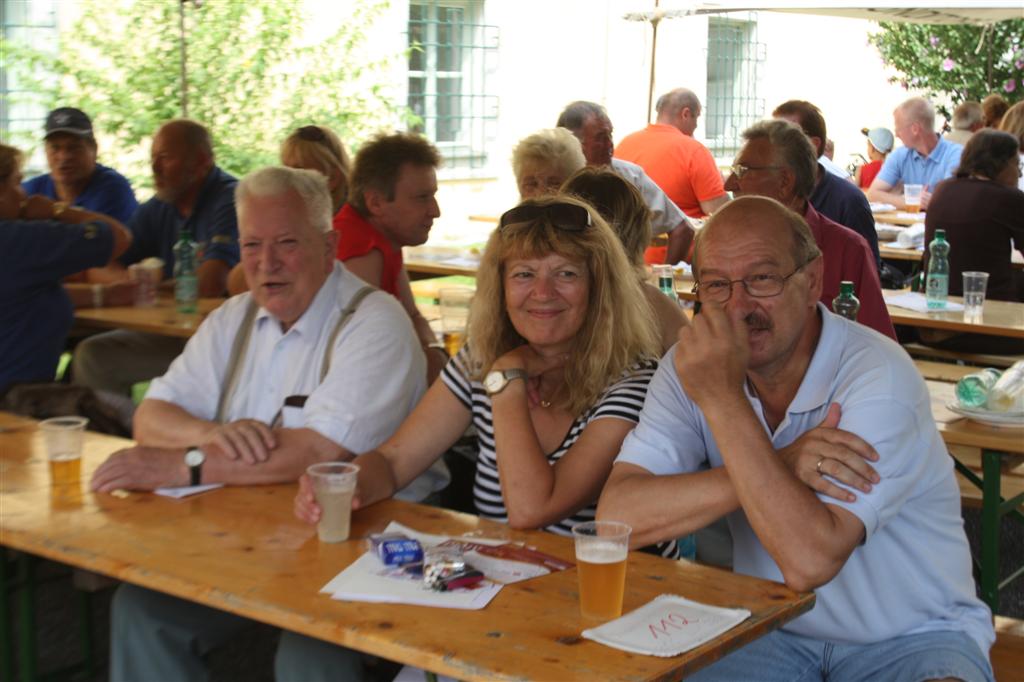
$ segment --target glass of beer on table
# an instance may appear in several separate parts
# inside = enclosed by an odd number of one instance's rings
[[[454,356],[462,346],[465,341],[470,305],[475,290],[463,287],[447,287],[439,290],[438,294],[444,346],[450,357]]]
[[[919,212],[921,207],[921,200],[924,186],[920,184],[906,184],[904,187],[905,212],[915,213]]]
[[[81,452],[85,427],[88,421],[86,417],[72,416],[61,416],[41,421],[40,426],[50,466],[52,484],[56,487],[64,487],[77,486],[81,476]]]
[[[319,541],[327,543],[336,543],[348,540],[350,533],[351,505],[356,486],[359,467],[353,464],[340,462],[329,462],[312,465],[306,469],[313,485],[315,498],[322,511],[317,527]]]
[[[608,521],[593,521],[576,524],[573,528],[578,576],[581,614],[584,618],[603,621],[612,620],[622,615],[623,597],[631,526],[623,523]]]

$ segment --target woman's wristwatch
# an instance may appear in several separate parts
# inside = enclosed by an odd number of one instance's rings
[[[497,394],[504,390],[511,381],[515,379],[522,379],[525,381],[528,377],[526,370],[519,368],[514,368],[503,370],[492,370],[486,374],[482,383],[489,397]]]

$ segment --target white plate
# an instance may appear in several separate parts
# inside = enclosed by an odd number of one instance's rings
[[[1024,428],[1024,412],[1013,412],[1001,413],[984,410],[965,408],[954,402],[948,402],[945,407],[953,412],[987,425],[1005,428]]]

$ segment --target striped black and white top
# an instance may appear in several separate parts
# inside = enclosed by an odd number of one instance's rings
[[[472,413],[473,424],[477,432],[479,447],[474,487],[474,500],[478,513],[483,517],[507,523],[508,517],[503,499],[496,457],[491,400],[480,382],[469,380],[467,366],[468,358],[467,351],[464,347],[446,366],[442,373],[442,381]],[[636,364],[624,372],[622,377],[611,385],[591,408],[575,419],[562,442],[547,458],[552,465],[560,459],[579,438],[588,424],[598,419],[617,418],[636,423],[645,398],[648,385],[657,368],[657,360],[648,360]],[[547,531],[570,537],[572,525],[595,518],[597,499],[571,516],[546,527]],[[657,553],[672,558],[678,557],[677,544],[673,541],[657,546]]]

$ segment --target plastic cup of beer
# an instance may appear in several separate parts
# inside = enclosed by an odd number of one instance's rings
[[[904,193],[905,209],[907,212],[916,213],[920,211],[922,194],[924,186],[920,184],[906,184],[904,187]]]
[[[351,507],[356,486],[359,467],[353,464],[338,462],[313,464],[306,470],[312,482],[316,500],[322,511],[321,517],[317,527],[319,541],[327,543],[338,543],[348,540],[350,533]]]
[[[454,356],[465,342],[470,305],[474,294],[474,290],[462,287],[441,288],[438,293],[439,298],[443,340],[446,350],[450,356]]]
[[[964,320],[970,322],[981,322],[989,273],[978,271],[964,271],[962,275],[963,284]]]
[[[586,619],[604,621],[612,620],[621,616],[622,611],[628,550],[631,527],[623,523],[608,521],[593,521],[576,524],[573,529],[578,576],[581,614]]]
[[[81,476],[81,453],[85,428],[88,421],[86,417],[72,416],[62,416],[41,421],[40,426],[50,466],[52,485],[65,487],[77,485]]]

